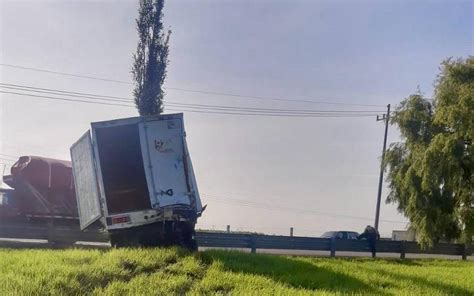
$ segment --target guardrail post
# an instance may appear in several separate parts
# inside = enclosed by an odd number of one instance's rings
[[[47,225],[47,237],[48,243],[50,246],[54,246],[55,231],[54,227],[54,223],[53,219],[49,219]]]
[[[255,235],[250,235],[250,241],[251,253],[254,254],[256,253],[256,242]]]
[[[330,257],[335,257],[336,255],[336,239],[333,237],[332,236],[330,243]]]
[[[405,241],[401,241],[400,246],[400,259],[405,259],[406,252]]]

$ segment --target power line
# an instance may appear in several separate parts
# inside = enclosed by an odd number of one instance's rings
[[[274,112],[290,112],[313,113],[365,113],[380,114],[380,112],[376,110],[326,110],[304,109],[291,109],[271,108],[249,107],[230,106],[220,105],[195,104],[175,102],[173,101],[171,102],[165,101],[165,104],[180,107],[206,108],[213,108],[225,110],[236,110],[236,109],[244,111]]]
[[[85,75],[74,74],[56,71],[49,70],[30,67],[27,67],[16,65],[1,63],[0,62],[0,66],[8,67],[26,70],[40,72],[65,76],[80,78],[96,80],[108,82],[118,83],[125,84],[132,84],[131,82],[125,81],[96,77]]]
[[[50,90],[52,91],[36,90],[31,88],[23,87],[19,87],[5,86],[0,83],[0,88],[11,90],[23,91],[25,92],[45,94],[54,95],[60,95],[69,97],[80,98],[84,98],[93,100],[108,101],[112,101],[122,103],[130,103],[134,102],[130,99],[125,99],[127,100],[121,99],[107,98],[103,98],[97,95],[90,94],[86,95],[86,94],[82,95],[70,94],[70,92],[60,91]]]
[[[6,83],[0,83],[1,86],[5,88],[10,88],[17,89],[15,88],[27,89],[31,89],[36,91],[39,90],[50,92],[56,92],[61,93],[78,95],[85,96],[99,97],[113,99],[118,99],[121,101],[133,101],[133,99],[125,97],[121,97],[105,95],[93,94],[89,93],[79,92],[64,90],[53,89],[49,88],[35,87],[31,86],[14,84]]]
[[[234,115],[255,116],[278,117],[295,117],[318,118],[338,118],[342,117],[346,118],[367,117],[374,117],[374,114],[281,114],[261,113],[257,113],[231,112],[227,112],[215,111],[217,112],[209,111],[205,111],[181,109],[167,108],[167,110],[174,111],[183,111],[195,113],[217,114],[226,115]]]
[[[39,98],[45,99],[56,100],[66,101],[73,102],[77,102],[93,104],[97,104],[113,106],[133,107],[135,106],[130,105],[120,104],[116,104],[103,102],[90,101],[73,99],[62,98],[47,96],[36,95],[28,94],[13,92],[4,91],[0,91],[0,93],[10,94],[24,96]]]
[[[386,107],[382,105],[371,104],[351,103],[338,102],[320,101],[311,100],[307,99],[291,99],[285,98],[269,97],[249,95],[245,95],[232,93],[209,91],[203,90],[191,89],[172,87],[165,87],[165,89],[194,93],[206,94],[229,97],[241,98],[246,99],[267,100],[289,102],[295,102],[316,104],[339,105],[353,106]],[[104,78],[87,75],[74,74],[70,73],[49,70],[30,67],[26,67],[22,66],[3,63],[0,63],[0,66],[8,67],[26,70],[46,73],[72,77],[79,78],[87,79],[131,85],[132,83],[127,81]]]
[[[239,205],[261,209],[277,210],[281,211],[292,212],[300,214],[313,215],[319,215],[332,217],[352,219],[365,220],[371,221],[371,218],[357,216],[347,215],[332,213],[310,210],[293,208],[289,207],[266,203],[262,202],[258,202],[241,199],[232,198],[216,196],[211,195],[203,194],[204,198],[213,200],[217,202],[226,203],[234,205]],[[380,220],[389,223],[398,223],[405,224],[407,223],[402,221],[386,220]]]
[[[0,153],[0,156],[10,157],[16,159],[19,157],[11,155],[8,154]]]
[[[277,101],[290,102],[297,102],[315,104],[337,105],[354,106],[378,107],[383,107],[383,105],[368,104],[354,103],[332,102],[324,101],[318,101],[303,99],[292,99],[272,97],[268,97],[248,95],[244,95],[228,93],[197,90],[179,88],[169,87],[164,88],[166,89],[177,90],[179,91],[195,93],[208,94],[222,96],[250,99],[265,100]]]
[[[12,162],[16,161],[16,159],[14,160],[10,158],[5,157],[1,155],[0,154],[0,159],[3,159],[8,161],[12,161]]]
[[[185,112],[212,114],[231,115],[258,116],[275,117],[293,117],[322,118],[320,117],[329,118],[352,117],[371,117],[376,114],[337,114],[333,113],[329,114],[326,114],[322,112],[318,113],[285,113],[287,114],[259,112],[261,113],[247,111],[243,112],[237,112],[231,111],[227,112],[219,111],[214,109],[210,109],[211,111],[198,110],[192,109],[189,110],[190,107],[183,107]],[[40,99],[58,100],[71,102],[75,102],[104,105],[115,106],[129,107],[134,108],[133,105],[122,104],[93,101],[74,99],[67,98],[61,97],[55,97],[39,95],[28,94],[8,91],[1,91],[0,89],[0,93],[11,94],[15,95],[32,97]],[[174,111],[183,111],[183,109],[167,108],[167,110]]]
[[[352,219],[359,220],[371,221],[371,218],[345,215],[333,214],[324,213],[320,212],[316,212],[309,210],[282,207],[266,206],[259,206],[252,204],[248,204],[240,202],[220,200],[204,196],[206,199],[210,199],[216,202],[230,205],[234,205],[247,207],[266,210],[274,210],[286,212],[290,212],[304,215],[315,216],[326,216],[336,218]],[[379,220],[388,223],[405,224],[408,222],[389,220]]]
[[[12,160],[7,158],[0,157],[0,160],[10,162],[12,164],[16,162],[16,160]]]
[[[194,109],[205,109],[231,111],[240,111],[266,113],[294,113],[294,112],[307,114],[311,113],[342,113],[340,114],[349,113],[373,113],[373,115],[377,115],[378,110],[329,110],[299,109],[280,109],[270,108],[248,107],[217,105],[195,104],[165,101],[164,104],[168,106],[183,107],[191,107]],[[75,97],[99,100],[125,102],[131,103],[134,101],[130,98],[120,97],[103,95],[80,92],[36,87],[14,84],[0,83],[0,88],[4,88],[23,91],[59,95],[65,95]]]

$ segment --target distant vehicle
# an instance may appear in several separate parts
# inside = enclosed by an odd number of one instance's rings
[[[21,156],[12,166],[10,175],[3,176],[3,182],[14,189],[0,189],[0,218],[15,216],[19,214],[26,218],[45,222],[53,220],[57,223],[78,224],[78,216],[74,185],[73,181],[71,163],[66,161],[35,156]]]
[[[325,238],[345,239],[348,240],[357,240],[359,233],[351,231],[328,231],[330,232],[326,232],[320,237]]]

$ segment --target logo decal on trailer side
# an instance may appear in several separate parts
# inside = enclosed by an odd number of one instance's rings
[[[170,140],[168,140],[165,142],[162,140],[156,140],[155,138],[154,143],[154,148],[161,153],[173,153],[174,151],[174,150],[165,146],[168,146],[170,142]]]

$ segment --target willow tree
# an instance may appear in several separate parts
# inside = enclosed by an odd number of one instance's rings
[[[419,94],[411,95],[400,104],[392,116],[391,123],[398,125],[403,142],[393,143],[387,151],[385,164],[388,171],[387,179],[390,191],[386,202],[398,204],[398,209],[410,220],[410,226],[417,234],[422,245],[429,246],[440,240],[459,240],[471,245],[474,232],[474,148],[473,144],[474,134],[474,57],[456,60],[450,59],[443,62],[435,86],[434,99],[430,100]]]
[[[166,78],[166,68],[168,64],[169,44],[170,30],[165,31],[163,27],[163,14],[164,0],[140,0],[139,4],[138,17],[136,21],[138,36],[138,43],[136,51],[133,57],[134,61],[132,72],[135,84],[133,92],[136,106],[140,115],[147,115],[160,114],[163,110],[163,100],[165,93],[163,89],[163,84]]]

